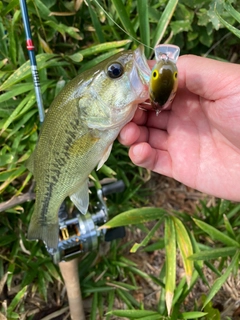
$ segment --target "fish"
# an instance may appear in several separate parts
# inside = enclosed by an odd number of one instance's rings
[[[149,84],[149,94],[151,105],[153,110],[155,110],[157,115],[163,110],[167,108],[171,103],[176,95],[178,84],[178,70],[176,64],[180,51],[179,46],[169,45],[159,45],[154,48],[155,52],[156,59],[156,63],[153,68],[151,74]]]
[[[144,55],[143,47],[139,47],[135,50],[129,50],[123,51],[101,62],[92,68],[81,73],[69,82],[56,97],[50,106],[41,129],[37,144],[28,162],[28,168],[33,174],[36,185],[36,198],[33,212],[28,229],[28,240],[38,239],[43,241],[47,248],[55,252],[58,245],[59,236],[58,211],[65,198],[69,196],[74,204],[83,215],[87,213],[89,202],[88,176],[95,167],[100,168],[109,157],[113,143],[123,126],[132,119],[139,104],[148,99],[148,85],[151,71]]]

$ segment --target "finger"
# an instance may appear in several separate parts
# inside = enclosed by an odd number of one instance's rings
[[[221,99],[229,95],[229,90],[226,90],[227,87],[231,89],[231,95],[239,91],[239,79],[240,67],[239,65],[230,63],[217,61],[212,59],[205,58],[192,55],[186,55],[179,57],[177,65],[178,69],[179,88],[187,88],[191,92],[197,95],[206,99],[212,100],[216,100]]]
[[[146,126],[154,128],[163,130],[167,130],[169,118],[171,113],[170,113],[169,109],[168,111],[166,110],[167,111],[162,111],[158,116],[155,111],[152,111],[148,112],[148,116]]]
[[[139,125],[142,125],[146,123],[148,115],[146,110],[141,110],[143,109],[138,108],[136,111],[134,116],[132,120],[133,122]]]
[[[140,129],[138,125],[133,122],[129,122],[131,123],[126,124],[120,132],[118,138],[119,142],[124,145],[127,146],[129,146],[133,144],[139,139],[140,135]]]
[[[132,146],[129,151],[129,154],[130,158],[134,164],[145,168],[170,177],[172,176],[171,167],[171,159],[169,154],[167,151],[157,150],[153,148],[147,143],[143,142],[145,143],[140,143]]]

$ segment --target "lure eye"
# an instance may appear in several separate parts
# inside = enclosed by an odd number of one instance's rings
[[[153,74],[152,76],[155,81],[158,77],[158,75],[159,75],[157,70],[155,70],[154,69]]]
[[[121,77],[124,71],[124,69],[122,65],[120,63],[116,62],[111,64],[110,64],[107,69],[107,74],[110,78],[115,79]]]
[[[176,81],[178,74],[176,71],[173,76]]]

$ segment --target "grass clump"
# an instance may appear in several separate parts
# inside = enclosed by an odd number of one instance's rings
[[[83,298],[92,298],[91,319],[156,319],[219,319],[219,315],[212,303],[214,297],[230,275],[237,275],[239,259],[239,204],[218,200],[211,208],[203,202],[193,217],[183,212],[170,212],[160,208],[149,208],[143,197],[144,192],[141,187],[150,173],[132,165],[128,158],[126,149],[116,142],[106,168],[113,168],[116,178],[124,180],[126,187],[124,193],[110,196],[108,200],[110,216],[116,215],[107,226],[129,225],[133,233],[136,227],[145,234],[145,238],[134,246],[131,242],[132,251],[152,252],[165,249],[166,259],[159,269],[158,275],[152,275],[138,269],[138,265],[126,257],[126,245],[113,241],[107,256],[103,255],[96,262],[96,252],[91,252],[81,260],[79,271]],[[228,61],[239,61],[239,38],[239,5],[236,1],[170,0],[132,1],[128,0],[98,1],[45,1],[36,0],[27,2],[39,73],[44,106],[47,111],[55,96],[67,82],[81,72],[119,51],[135,47],[141,42],[146,45],[145,52],[149,59],[152,55],[152,48],[159,42],[173,43],[180,46],[182,53],[191,53]],[[34,196],[31,173],[26,170],[25,163],[37,143],[39,128],[36,100],[26,48],[22,19],[18,0],[0,1],[0,183],[1,220],[0,263],[1,315],[3,319],[38,319],[33,314],[40,315],[33,304],[41,299],[40,307],[49,313],[65,307],[63,299],[58,295],[63,286],[58,269],[52,262],[42,243],[26,241],[26,232],[33,209]],[[198,279],[208,283],[203,271],[206,267],[213,272],[215,279],[208,293],[189,310],[184,303],[191,294]],[[134,295],[139,289],[138,279],[143,279],[158,288],[159,294],[154,310],[148,310],[143,301]],[[172,252],[180,252],[186,277],[176,280],[177,256]],[[99,180],[106,178],[107,172],[103,170],[97,176]],[[146,221],[158,221],[151,228],[145,225]],[[163,228],[162,235],[155,235],[159,228]],[[12,205],[6,205],[10,199]]]

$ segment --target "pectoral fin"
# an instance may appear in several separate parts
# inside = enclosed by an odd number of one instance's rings
[[[105,151],[102,158],[99,163],[97,167],[97,170],[99,170],[107,160],[111,152],[112,148],[112,144],[113,145],[112,143]]]
[[[86,180],[78,190],[72,195],[70,197],[71,200],[81,213],[86,214],[88,209],[89,203],[89,197],[88,184],[88,180]]]

